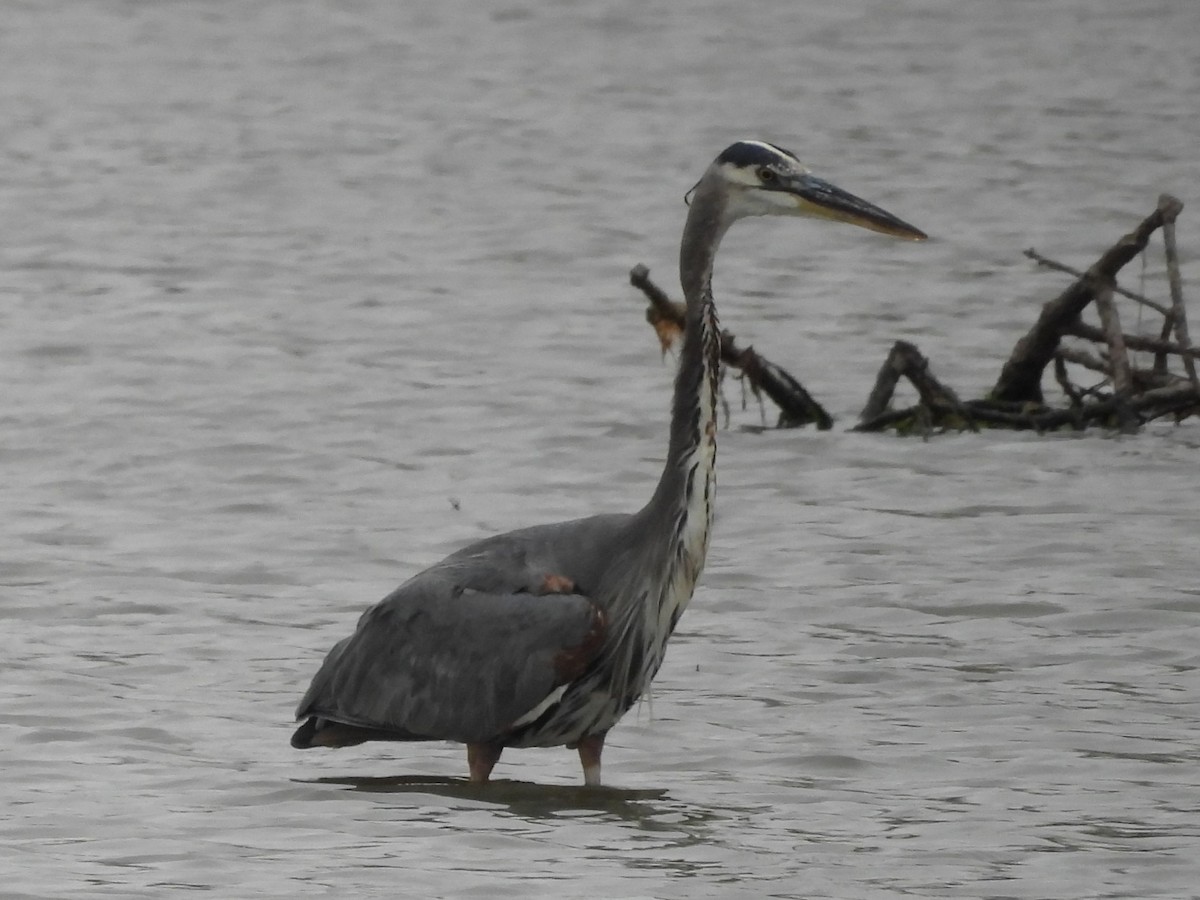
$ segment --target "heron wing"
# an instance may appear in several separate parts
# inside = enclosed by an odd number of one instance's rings
[[[604,613],[590,598],[578,593],[538,594],[519,591],[499,593],[468,588],[433,571],[410,581],[363,614],[353,635],[333,647],[297,710],[297,717],[313,716],[384,732],[399,739],[446,739],[467,742],[497,740],[559,688],[580,676],[601,648],[605,627]]]

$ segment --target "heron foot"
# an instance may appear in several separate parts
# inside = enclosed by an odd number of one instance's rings
[[[498,744],[482,743],[467,743],[467,750],[468,764],[470,775],[470,782],[478,784],[484,784],[488,782],[492,770],[502,754],[503,746]]]
[[[578,744],[578,751],[584,775],[584,785],[590,787],[596,787],[601,785],[601,756],[607,732],[586,736]]]

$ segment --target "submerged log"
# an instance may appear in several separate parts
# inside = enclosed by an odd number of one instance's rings
[[[788,428],[814,424],[821,430],[829,430],[833,424],[833,418],[790,373],[755,351],[753,347],[739,347],[734,336],[727,330],[721,330],[721,358],[726,365],[738,370],[757,397],[766,394],[780,410],[777,427]],[[658,336],[664,354],[682,334],[684,325],[684,305],[672,300],[651,280],[647,266],[638,263],[630,272],[630,283],[644,293],[650,303],[645,316]]]
[[[965,401],[955,408],[943,403],[921,404],[905,409],[886,409],[872,418],[861,422],[852,430],[864,432],[893,430],[901,434],[918,433],[928,435],[936,431],[995,428],[1049,432],[1065,428],[1083,430],[1091,426],[1105,427],[1125,433],[1133,431],[1155,419],[1173,415],[1177,420],[1187,416],[1200,414],[1200,394],[1186,380],[1131,395],[1093,393],[1090,399],[1077,391],[1071,405],[1064,408],[1052,408],[1037,404],[1007,403],[990,398]]]

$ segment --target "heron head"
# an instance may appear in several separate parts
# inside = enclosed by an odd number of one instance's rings
[[[790,215],[844,222],[907,240],[925,240],[926,234],[882,209],[813,175],[790,151],[762,141],[742,140],[729,146],[714,161],[707,176],[719,180],[727,196],[725,214],[729,221],[746,216],[771,215]]]

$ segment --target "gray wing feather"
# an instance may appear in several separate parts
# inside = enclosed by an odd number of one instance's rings
[[[577,666],[604,618],[590,598],[577,594],[494,593],[465,588],[441,573],[429,572],[415,578],[363,614],[353,635],[337,644],[330,652],[297,711],[297,717],[314,716],[390,732],[402,739],[445,739],[466,742],[495,740],[572,676],[564,668],[564,656]]]

